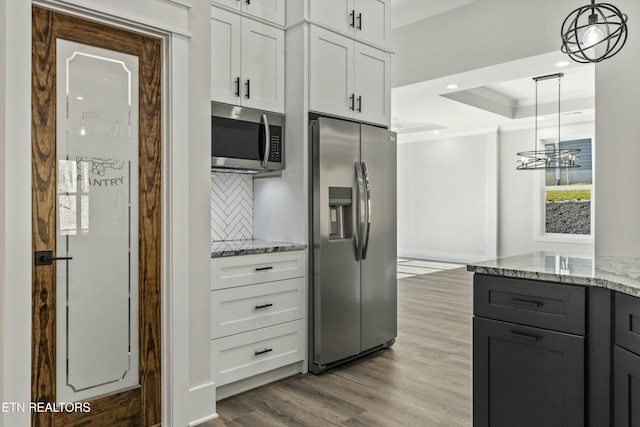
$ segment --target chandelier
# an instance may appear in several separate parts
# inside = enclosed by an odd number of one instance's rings
[[[572,168],[581,167],[576,162],[580,149],[560,149],[560,121],[561,111],[560,106],[561,78],[565,75],[561,73],[557,73],[533,78],[535,85],[535,121],[534,150],[516,153],[520,160],[517,160],[517,170],[553,169],[560,168]],[[558,149],[537,150],[538,138],[538,82],[555,78],[558,80]]]
[[[591,0],[591,4],[577,8],[566,17],[561,28],[562,42],[561,51],[569,55],[572,60],[581,63],[597,63],[613,56],[621,50],[627,39],[627,15],[611,4],[607,3],[595,3],[595,0]]]

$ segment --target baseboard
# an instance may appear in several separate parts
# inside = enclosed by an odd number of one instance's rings
[[[252,389],[302,372],[304,369],[303,362],[296,362],[296,363],[279,368],[241,380],[216,388],[216,400],[221,400],[226,398]]]
[[[188,423],[188,427],[193,427],[218,417],[216,410],[216,390],[214,382],[210,382],[205,384],[189,389],[188,402],[189,400],[190,409],[189,418],[193,420]]]
[[[466,264],[482,261],[489,259],[486,254],[473,254],[455,253],[445,252],[427,251],[419,249],[399,248],[398,251],[398,257],[416,258],[428,260],[459,263]],[[496,257],[489,257],[492,259]]]

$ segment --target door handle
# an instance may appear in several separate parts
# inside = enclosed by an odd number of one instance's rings
[[[235,95],[236,97],[240,97],[240,77],[237,77],[235,80]]]
[[[355,27],[355,10],[352,10],[351,14],[350,12],[350,25],[351,27]]]
[[[362,111],[362,96],[358,96],[357,100],[358,104],[358,106],[357,111],[361,113]]]
[[[363,255],[365,234],[366,234],[366,208],[365,189],[365,185],[362,168],[362,164],[359,162],[355,162],[355,168],[358,190],[358,204],[357,213],[358,229],[356,247],[356,261],[360,261]]]
[[[270,129],[267,116],[266,114],[262,114],[262,119],[264,123],[264,134],[265,138],[264,149],[265,150],[262,165],[263,169],[267,169],[270,156],[271,144],[271,140]]]
[[[362,167],[364,179],[366,202],[366,238],[365,236],[362,252],[362,260],[366,259],[367,250],[369,241],[371,224],[371,189],[370,180],[369,176],[368,169],[366,162],[362,162]]]
[[[248,78],[245,85],[246,92],[245,94],[245,98],[249,99],[250,97],[250,81]]]
[[[52,251],[36,251],[34,255],[35,261],[35,266],[52,265],[53,260],[72,260],[72,257],[53,257]]]
[[[358,23],[357,28],[358,30],[362,30],[362,13],[359,13],[357,19],[358,19]]]
[[[352,94],[349,99],[350,99],[350,109],[351,111],[355,111],[355,94]]]

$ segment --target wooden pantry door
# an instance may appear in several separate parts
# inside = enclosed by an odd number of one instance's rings
[[[32,426],[155,426],[161,423],[161,311],[160,302],[161,84],[162,40],[38,7],[32,7],[32,229],[33,233],[32,316],[32,402],[42,402],[43,412],[32,411]],[[57,402],[80,402],[86,405],[50,405]]]

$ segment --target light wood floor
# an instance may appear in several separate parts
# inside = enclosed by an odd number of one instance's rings
[[[396,344],[391,348],[316,376],[312,374],[294,376],[218,402],[217,409],[220,418],[204,425],[208,427],[221,426],[389,426],[450,427],[471,426],[471,402],[472,274],[462,268],[402,279],[398,283],[398,324],[399,334]]]

